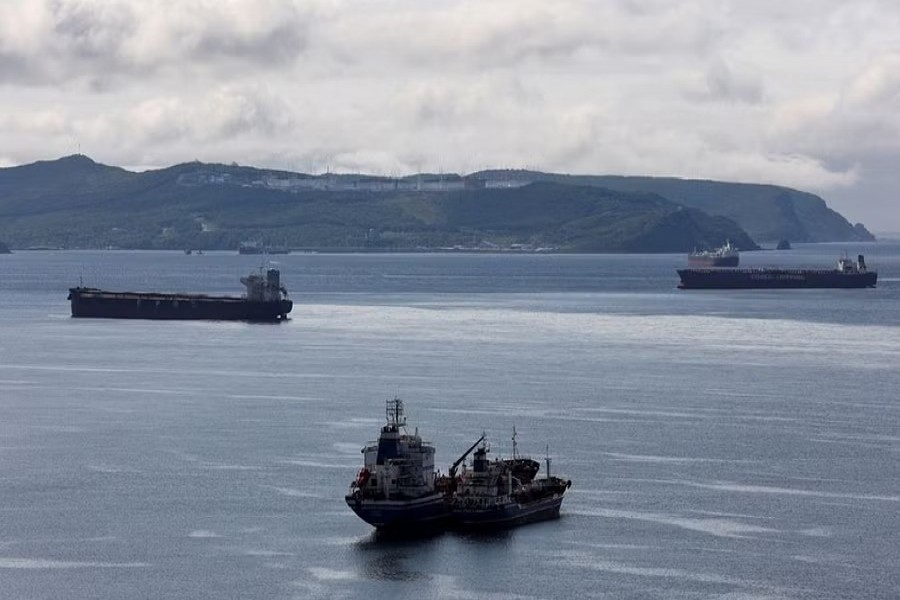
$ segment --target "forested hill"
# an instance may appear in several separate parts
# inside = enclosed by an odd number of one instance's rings
[[[755,241],[733,219],[695,207],[702,199],[673,198],[651,191],[632,191],[599,186],[596,180],[539,174],[524,182],[521,171],[493,171],[469,176],[420,174],[398,179],[358,175],[310,175],[232,165],[185,163],[165,169],[137,173],[99,164],[81,155],[0,170],[0,238],[14,248],[45,246],[72,248],[171,248],[235,249],[242,240],[297,248],[381,250],[490,249],[550,250],[576,252],[684,252],[697,248],[718,246],[728,239],[742,249],[756,249]],[[807,222],[809,210],[796,207],[793,195],[778,202],[761,204],[761,221],[781,222],[787,209],[799,224],[791,241],[810,239],[809,231],[820,231]]]
[[[519,170],[490,170],[476,173],[471,176],[499,185],[514,185],[537,181],[551,181],[562,184],[595,186],[619,191],[655,193],[672,201],[715,215],[727,217],[736,222],[758,242],[773,241],[785,239],[797,242],[871,241],[875,237],[861,224],[852,225],[841,215],[828,207],[823,199],[813,194],[775,185],[750,184],[688,179],[603,175],[568,175]]]

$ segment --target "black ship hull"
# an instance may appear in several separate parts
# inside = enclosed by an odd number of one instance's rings
[[[682,289],[787,289],[810,288],[859,288],[876,287],[877,272],[861,272],[845,273],[835,270],[762,268],[760,269],[682,269],[677,271],[681,280],[678,287]]]
[[[292,308],[292,301],[285,299],[274,301],[252,301],[238,297],[197,295],[193,294],[173,294],[118,292],[109,292],[91,288],[70,288],[71,313],[73,317],[97,318],[176,320],[205,320],[278,321],[286,319]]]
[[[410,532],[420,528],[434,528],[444,524],[450,515],[448,499],[444,494],[436,493],[420,498],[403,500],[399,499],[369,499],[353,494],[347,495],[345,499],[347,504],[357,516],[367,523],[381,530],[396,532]]]
[[[452,514],[453,523],[462,529],[501,529],[545,520],[558,519],[563,498],[562,494],[523,503],[513,501],[497,504],[484,508],[477,507],[467,508],[463,502],[462,506],[454,507]]]

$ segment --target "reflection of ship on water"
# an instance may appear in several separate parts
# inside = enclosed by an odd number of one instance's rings
[[[513,434],[513,457],[508,459],[488,459],[490,448],[483,436],[476,442],[478,446],[473,455],[472,467],[463,471],[456,478],[451,505],[451,514],[454,523],[461,527],[482,529],[513,526],[558,517],[565,492],[571,485],[570,480],[550,475],[550,457],[546,458],[546,472],[543,478],[536,477],[541,464],[531,459],[518,456],[515,428]]]
[[[283,246],[266,245],[259,242],[248,241],[246,242],[241,242],[238,249],[238,253],[244,255],[278,254],[288,254],[291,252],[290,248]]]
[[[449,499],[445,488],[446,480],[438,478],[434,470],[434,447],[419,436],[417,428],[414,434],[407,432],[402,400],[396,398],[387,402],[386,413],[386,423],[381,429],[378,440],[362,448],[364,463],[345,498],[347,504],[360,518],[379,529],[398,530],[439,522],[448,516]]]

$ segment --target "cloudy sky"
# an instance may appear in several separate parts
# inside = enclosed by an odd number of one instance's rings
[[[363,171],[390,175],[422,171],[467,172],[490,167],[523,167],[573,173],[657,175],[782,184],[818,193],[852,221],[862,220],[875,231],[900,231],[900,29],[900,2],[893,0],[415,0],[0,0],[0,167],[81,152],[101,162],[133,168],[157,167],[194,159],[306,171]]]

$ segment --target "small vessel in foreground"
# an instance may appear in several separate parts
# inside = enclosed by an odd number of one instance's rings
[[[696,251],[692,252],[688,255],[688,263],[690,267],[706,268],[715,267],[737,267],[739,263],[739,252],[737,248],[730,243],[730,241],[726,241],[725,245],[713,250]]]
[[[868,271],[863,255],[859,255],[855,263],[845,256],[840,258],[835,269],[781,268],[743,268],[739,269],[719,268],[693,268],[677,270],[680,277],[679,289],[751,289],[824,288],[857,288],[876,287],[877,271]]]
[[[434,447],[419,436],[417,430],[412,435],[407,431],[402,401],[397,397],[386,404],[386,424],[382,427],[377,441],[363,447],[364,465],[351,485],[345,501],[357,516],[377,529],[396,531],[438,525],[449,516],[449,491],[446,486],[447,480],[438,476],[434,469]]]
[[[279,321],[285,320],[292,309],[293,303],[287,297],[287,290],[280,284],[280,271],[268,268],[264,273],[254,273],[240,279],[247,289],[243,297],[229,296],[212,296],[199,294],[143,292],[116,292],[81,286],[69,289],[69,298],[73,317],[134,319]]]
[[[483,436],[476,444],[480,443],[473,456],[472,468],[464,470],[454,481],[454,489],[451,506],[452,521],[462,528],[488,529],[509,527],[558,517],[565,492],[571,485],[571,480],[550,475],[550,457],[546,458],[547,473],[541,478],[536,478],[539,462],[518,456],[514,429],[513,440],[513,457],[509,459],[488,459],[489,447]]]

